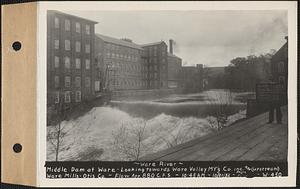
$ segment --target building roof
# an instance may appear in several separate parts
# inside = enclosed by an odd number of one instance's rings
[[[55,10],[48,10],[48,12],[50,12],[60,14],[67,16],[69,16],[84,20],[90,22],[94,23],[95,24],[99,23],[98,22],[91,20],[81,17],[69,14],[59,11]]]
[[[149,46],[158,45],[162,43],[166,43],[163,41],[159,41],[161,42],[155,42],[141,45],[142,47]]]
[[[122,46],[130,47],[131,48],[143,50],[141,46],[132,42],[129,42],[124,40],[111,37],[100,34],[95,34],[96,36],[97,37],[101,39],[106,42],[116,44]]]

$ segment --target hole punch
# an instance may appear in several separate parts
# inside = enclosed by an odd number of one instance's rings
[[[20,50],[22,45],[21,44],[19,41],[15,41],[12,45],[12,46],[15,51],[19,51]]]
[[[22,150],[22,145],[18,143],[16,143],[15,145],[14,143],[13,149],[15,153],[20,153]]]

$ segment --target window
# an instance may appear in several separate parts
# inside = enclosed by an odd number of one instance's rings
[[[79,33],[80,33],[81,27],[80,28],[80,23],[76,22],[75,27],[76,32]]]
[[[65,31],[70,31],[70,20],[66,19],[65,22]]]
[[[86,29],[85,27],[86,31],[86,34],[89,35],[90,35],[90,25],[86,25]]]
[[[71,101],[70,91],[66,91],[65,94],[65,103],[70,103]]]
[[[58,104],[60,100],[59,96],[59,92],[57,90],[54,95],[54,103],[57,104]]]
[[[54,66],[55,68],[59,68],[59,58],[60,57],[56,56],[54,58]]]
[[[59,40],[57,39],[55,40],[54,41],[54,47],[55,49],[59,49]]]
[[[78,41],[76,41],[75,46],[75,50],[76,52],[80,52],[81,50],[81,43]]]
[[[69,57],[65,57],[65,67],[66,69],[70,69],[71,65],[70,62],[70,58]]]
[[[75,67],[76,69],[80,69],[81,67],[81,59],[80,58],[76,58],[75,61]]]
[[[59,18],[55,17],[54,21],[55,27],[55,28],[59,28]]]
[[[75,86],[76,88],[80,88],[81,86],[81,77],[77,77],[79,76],[75,77]]]
[[[54,87],[57,88],[59,87],[59,76],[54,76]]]
[[[100,91],[100,81],[95,81],[95,91]]]
[[[90,53],[90,44],[86,44],[85,47],[85,51],[86,53]]]
[[[284,68],[285,66],[283,61],[282,61],[278,63],[278,72],[280,73],[284,72],[285,69]]]
[[[69,76],[65,76],[65,87],[68,88],[70,87],[71,83],[71,77]]]
[[[70,50],[70,40],[65,40],[65,50]]]
[[[75,102],[81,102],[81,91],[76,91],[75,94]]]
[[[88,59],[86,59],[85,62],[86,69],[90,69],[90,60]]]
[[[284,76],[280,76],[279,79],[279,83],[284,86],[285,84],[285,77]]]
[[[90,77],[86,77],[85,80],[85,87],[88,88],[90,87]]]

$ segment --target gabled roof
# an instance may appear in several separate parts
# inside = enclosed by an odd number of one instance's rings
[[[161,42],[155,42],[147,44],[140,45],[143,47],[149,46],[158,45],[162,43],[166,43],[163,41],[159,41]]]
[[[48,10],[49,13],[60,14],[66,16],[73,17],[83,20],[90,22],[94,24],[97,24],[98,22],[91,20],[81,17],[73,15],[59,11],[55,10]]]
[[[116,44],[118,45],[132,48],[137,49],[143,50],[141,46],[137,44],[130,42],[124,40],[111,37],[100,34],[95,34],[95,36],[101,39],[106,42]]]

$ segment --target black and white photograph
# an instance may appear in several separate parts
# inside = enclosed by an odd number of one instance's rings
[[[194,162],[275,162],[288,166],[288,133],[290,126],[288,117],[289,55],[288,11],[283,9],[265,10],[261,9],[253,10],[134,10],[63,10],[49,9],[46,14],[47,18],[46,26],[47,46],[46,60],[47,84],[46,158],[46,162],[107,162],[113,165],[116,162],[184,162],[188,164]],[[276,174],[260,176],[287,176],[287,170],[281,171],[277,170]],[[273,166],[274,171],[279,167]],[[211,175],[207,177],[218,177]]]

